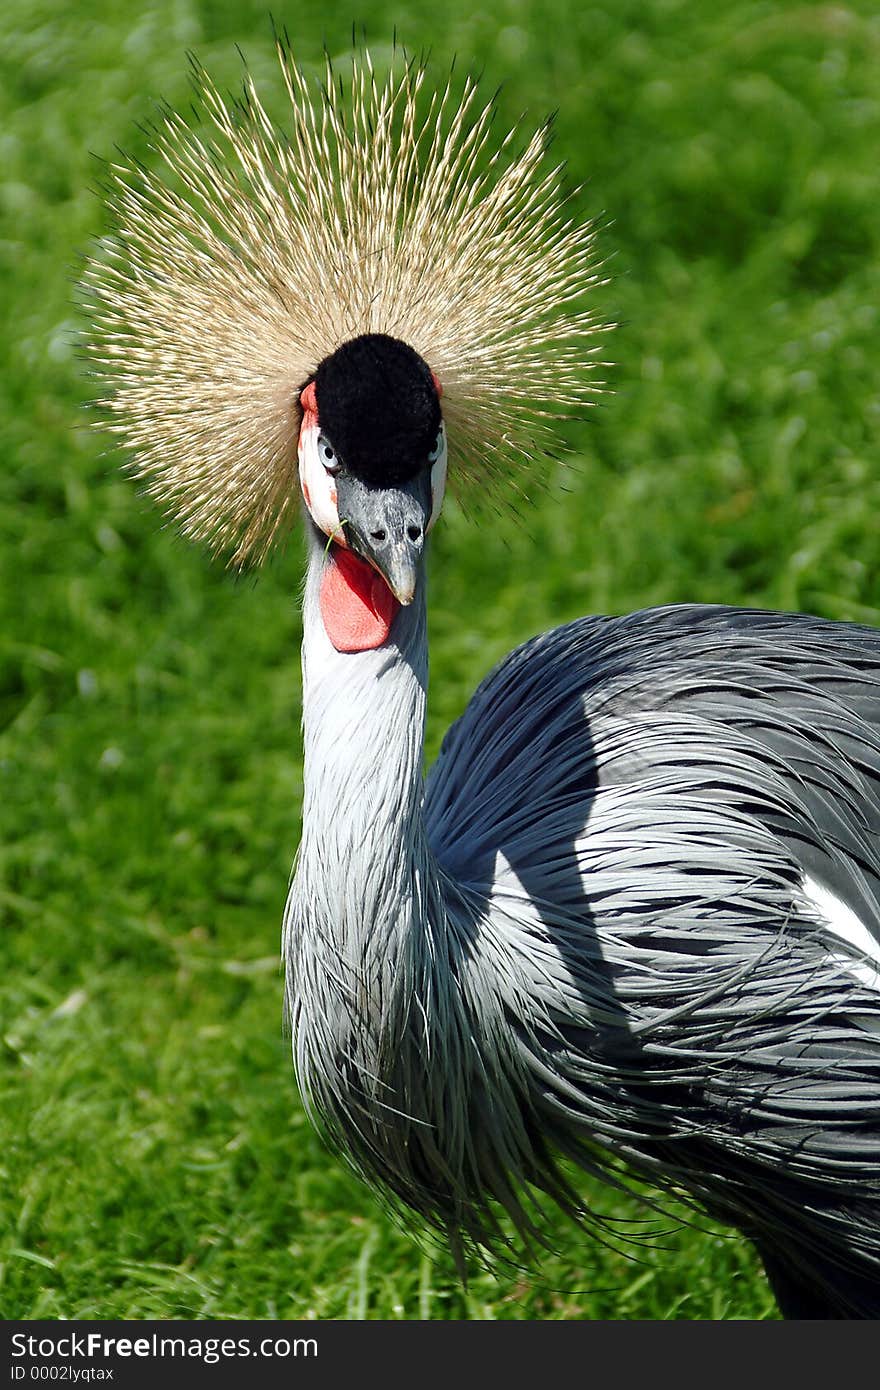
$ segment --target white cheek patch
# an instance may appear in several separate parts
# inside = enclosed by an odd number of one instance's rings
[[[431,468],[430,479],[432,506],[431,513],[426,530],[430,531],[441,513],[446,488],[448,456],[445,435],[445,431],[442,450],[439,456]]]
[[[300,431],[298,446],[299,474],[302,492],[308,510],[315,523],[327,536],[332,537],[341,544],[345,544],[340,525],[337,507],[337,491],[335,481],[321,462],[318,451],[319,425],[305,422]]]

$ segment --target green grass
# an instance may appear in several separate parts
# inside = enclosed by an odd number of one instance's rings
[[[224,80],[237,81],[239,42],[263,86],[277,83],[264,7],[235,0],[156,0],[156,4],[5,0],[0,17],[0,272],[8,319],[0,340],[0,864],[0,1089],[0,1310],[5,1317],[731,1318],[775,1316],[752,1251],[726,1233],[682,1227],[636,1264],[556,1222],[557,1253],[525,1271],[477,1271],[464,1291],[443,1251],[424,1250],[384,1218],[367,1191],[324,1151],[302,1115],[280,1026],[279,921],[299,829],[298,542],[258,577],[236,581],[165,530],[85,423],[89,385],[75,357],[70,276],[102,219],[91,156],[143,145],[135,126],[158,96],[185,101],[187,47]],[[622,323],[611,344],[615,393],[573,439],[583,463],[538,503],[526,529],[502,522],[476,531],[452,510],[438,530],[432,564],[432,692],[429,755],[484,671],[520,638],[581,613],[687,599],[744,602],[880,623],[880,394],[877,152],[880,147],[880,26],[873,6],[606,0],[587,8],[552,0],[501,0],[481,14],[464,0],[387,5],[358,3],[370,36],[433,47],[440,69],[455,51],[502,91],[506,119],[559,107],[557,143],[585,212],[602,217],[613,282],[599,297],[603,312]],[[311,4],[279,8],[307,61],[346,47],[350,24]],[[638,1210],[584,1184],[585,1198],[631,1220]]]

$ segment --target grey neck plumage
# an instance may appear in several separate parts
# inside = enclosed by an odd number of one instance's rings
[[[305,1097],[331,1127],[342,1104],[349,1105],[343,1071],[359,1086],[386,1070],[389,1050],[400,1049],[431,953],[428,936],[442,917],[436,869],[424,834],[422,761],[427,679],[427,642],[423,583],[412,605],[396,614],[390,640],[378,650],[347,654],[337,652],[326,635],[319,607],[319,587],[326,558],[317,532],[312,536],[304,601],[303,682],[305,748],[303,830],[285,923],[289,1008],[294,1035],[295,1058]],[[383,1103],[378,1092],[360,1103]]]
[[[328,640],[318,606],[325,542],[313,534],[305,594],[303,646],[305,781],[302,839],[285,917],[286,1000],[299,1086],[312,1117],[359,1172],[451,1232],[484,1225],[476,1212],[501,1179],[505,1168],[530,1147],[512,1095],[506,1108],[513,1132],[502,1132],[486,1108],[488,1096],[508,1096],[521,1066],[500,1043],[504,971],[490,940],[474,953],[483,906],[441,868],[429,848],[423,820],[423,741],[427,684],[427,648],[424,575],[412,605],[397,612],[388,643],[373,651],[341,655]],[[481,1036],[497,1039],[488,1051],[476,1041]]]
[[[326,560],[323,539],[312,535],[304,602],[303,667],[304,783],[303,830],[295,882],[301,895],[307,894],[309,912],[316,910],[338,949],[361,968],[363,955],[379,935],[384,953],[403,927],[413,874],[425,869],[429,859],[422,823],[423,780],[422,765],[428,665],[424,586],[420,584],[413,604],[396,615],[390,641],[377,650],[349,654],[337,652],[326,635],[319,607],[320,580]]]

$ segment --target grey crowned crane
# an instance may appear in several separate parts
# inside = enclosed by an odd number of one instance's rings
[[[232,552],[235,563],[264,557],[301,495],[309,550],[303,612],[305,791],[302,838],[284,920],[287,1010],[299,1083],[311,1115],[367,1182],[465,1249],[535,1228],[537,1192],[588,1220],[566,1175],[570,1161],[618,1181],[621,1164],[741,1230],[757,1247],[784,1316],[864,1319],[880,1315],[880,635],[870,629],[797,615],[693,605],[581,620],[526,642],[488,676],[448,735],[426,782],[422,770],[427,674],[425,551],[447,484],[482,493],[506,474],[545,467],[556,418],[590,402],[597,324],[582,298],[598,276],[591,228],[572,219],[545,156],[546,132],[493,142],[492,111],[471,82],[430,91],[423,63],[398,60],[382,78],[362,52],[344,83],[330,70],[315,87],[279,45],[290,102],[289,129],[272,124],[248,78],[235,102],[195,72],[207,136],[169,110],[156,123],[153,169],[122,159],[108,170],[118,234],[95,253],[88,275],[94,323],[92,346],[112,421],[147,487],[190,535]]]

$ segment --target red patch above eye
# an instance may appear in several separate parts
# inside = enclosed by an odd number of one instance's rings
[[[301,391],[299,399],[303,415],[301,426],[301,434],[307,429],[318,426],[317,400],[314,381],[310,381]]]
[[[338,652],[351,653],[379,648],[388,638],[392,622],[400,606],[383,579],[369,564],[351,551],[333,545],[322,579],[320,591],[320,610],[328,637]]]

